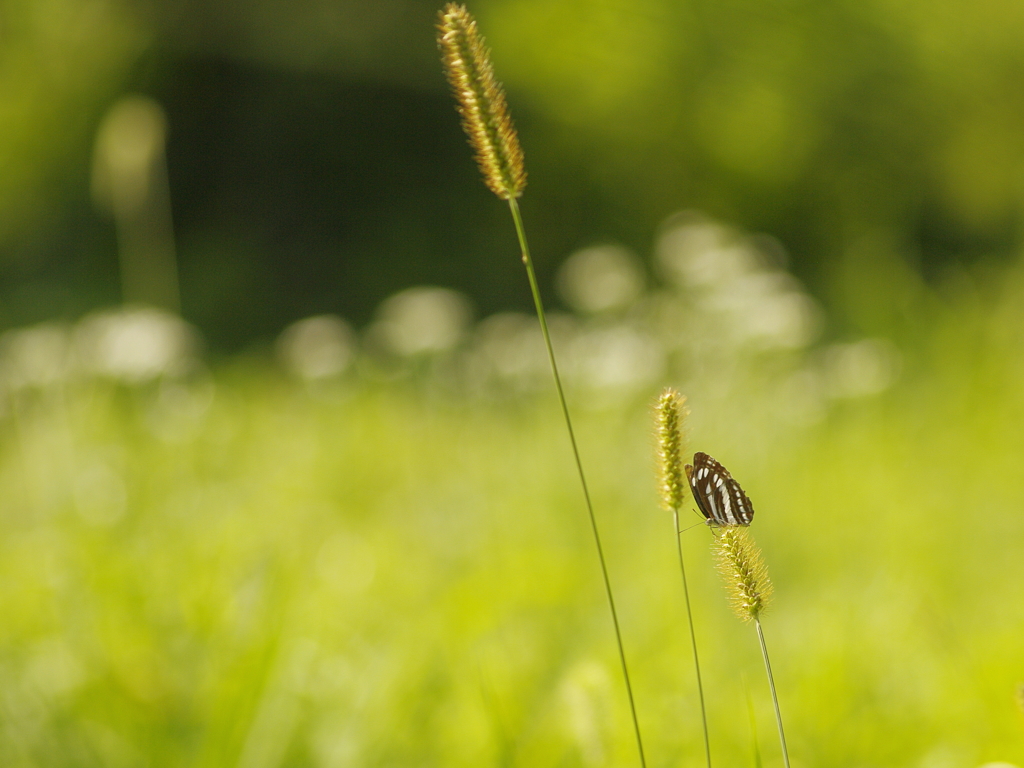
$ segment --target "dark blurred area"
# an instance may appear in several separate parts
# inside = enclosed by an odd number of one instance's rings
[[[417,0],[258,2],[233,1],[6,0],[0,8],[0,329],[57,317],[73,320],[89,310],[150,295],[129,279],[132,252],[167,251],[180,285],[160,300],[200,327],[213,348],[228,352],[271,337],[295,319],[330,311],[362,326],[385,297],[409,286],[433,283],[470,295],[478,315],[531,306],[508,213],[478,179],[438,62],[432,26],[440,3]],[[1007,260],[1019,251],[1024,183],[1024,6],[1005,0],[970,3],[657,0],[481,0],[471,5],[491,46],[522,138],[530,180],[522,203],[542,282],[548,286],[558,263],[579,247],[613,241],[648,257],[660,221],[687,208],[778,238],[793,270],[828,307],[836,332],[891,333],[903,323],[907,286]],[[137,117],[152,128],[143,166],[153,216],[98,184],[100,137],[116,106],[134,93]],[[172,229],[162,234],[160,194],[166,188]]]

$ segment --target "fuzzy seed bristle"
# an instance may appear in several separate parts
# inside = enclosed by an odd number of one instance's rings
[[[473,18],[464,6],[449,2],[439,15],[438,40],[447,77],[458,103],[463,127],[475,152],[475,158],[489,188],[502,199],[518,198],[522,193],[526,180],[523,155],[514,126],[509,116],[504,92],[495,78],[489,52]]]
[[[657,453],[659,468],[659,489],[663,506],[669,510],[679,510],[683,505],[687,490],[687,484],[683,472],[683,432],[682,427],[689,410],[685,407],[686,397],[671,388],[666,388],[661,395],[656,406],[656,415]]]
[[[726,527],[721,529],[714,543],[715,557],[718,569],[725,580],[730,603],[735,613],[745,621],[756,620],[764,610],[773,590],[761,553],[744,527]]]

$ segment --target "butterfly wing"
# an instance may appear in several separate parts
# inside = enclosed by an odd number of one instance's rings
[[[730,476],[728,479],[730,483],[730,494],[735,517],[738,525],[750,525],[754,512],[752,504],[740,485]]]
[[[702,514],[713,524],[719,526],[749,525],[753,516],[753,508],[751,502],[737,482],[721,464],[707,454],[699,452],[694,455],[694,464],[685,466],[686,472],[694,498]]]
[[[694,461],[698,462],[697,466],[686,464],[684,467],[691,489],[692,494],[698,508],[701,513],[708,521],[713,522],[714,520],[708,508],[708,504],[705,500],[705,493],[701,488],[707,485],[698,481],[698,472],[700,472],[700,463],[697,457],[707,455],[699,453],[695,455]]]

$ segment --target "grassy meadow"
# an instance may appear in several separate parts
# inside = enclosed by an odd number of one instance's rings
[[[467,350],[483,348],[484,323],[458,348],[397,362],[366,353],[338,376],[306,381],[285,374],[271,356],[251,355],[137,382],[75,372],[15,382],[9,343],[0,458],[0,766],[154,766],[629,766],[637,760],[597,563],[556,399],[541,377],[513,386],[487,379]],[[662,385],[677,385],[690,396],[689,447],[720,457],[747,489],[757,511],[751,531],[764,552],[776,592],[764,622],[794,766],[946,766],[1024,765],[1022,544],[1024,539],[1024,272],[1015,267],[1003,274],[962,276],[912,295],[897,374],[875,392],[845,392],[824,373],[832,350],[814,344],[772,352],[724,340],[723,318],[691,294],[694,311],[677,328],[665,307],[683,305],[680,296],[640,299],[623,322],[639,328],[636,306],[676,344],[663,367],[640,382],[595,385],[569,353],[584,321],[555,339],[567,360],[570,400],[615,588],[649,766],[703,765],[702,736],[669,513],[657,508],[650,406]],[[702,525],[683,532],[716,765],[781,765],[767,685],[753,629],[732,616],[709,558],[710,532]],[[592,333],[607,338],[611,320],[590,319]]]
[[[342,3],[8,0],[0,8],[0,640],[0,768],[704,768],[705,743],[674,535],[683,543],[715,768],[785,768],[756,630],[735,617],[712,561],[713,534],[687,498],[681,533],[658,501],[653,405],[667,386],[687,396],[686,447],[720,459],[747,492],[775,596],[762,619],[793,768],[1024,768],[1024,251],[1020,230],[1024,131],[1024,5],[1004,0],[946,8],[928,2],[816,3],[478,0],[536,180],[524,197],[523,160],[482,43],[450,6],[440,18],[444,62],[487,185],[512,207],[513,220],[480,184],[441,76],[434,0]],[[537,318],[500,308],[528,306],[531,287],[542,293],[610,573],[647,761],[641,766],[595,544]],[[528,230],[540,281],[521,274]]]

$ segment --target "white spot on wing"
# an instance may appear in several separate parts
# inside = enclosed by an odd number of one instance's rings
[[[736,524],[736,518],[733,513],[730,495],[727,491],[722,494],[723,508],[723,518],[726,523],[730,525]]]
[[[720,513],[718,509],[717,500],[715,494],[708,487],[705,495],[708,501],[712,517],[716,522],[720,520]]]

